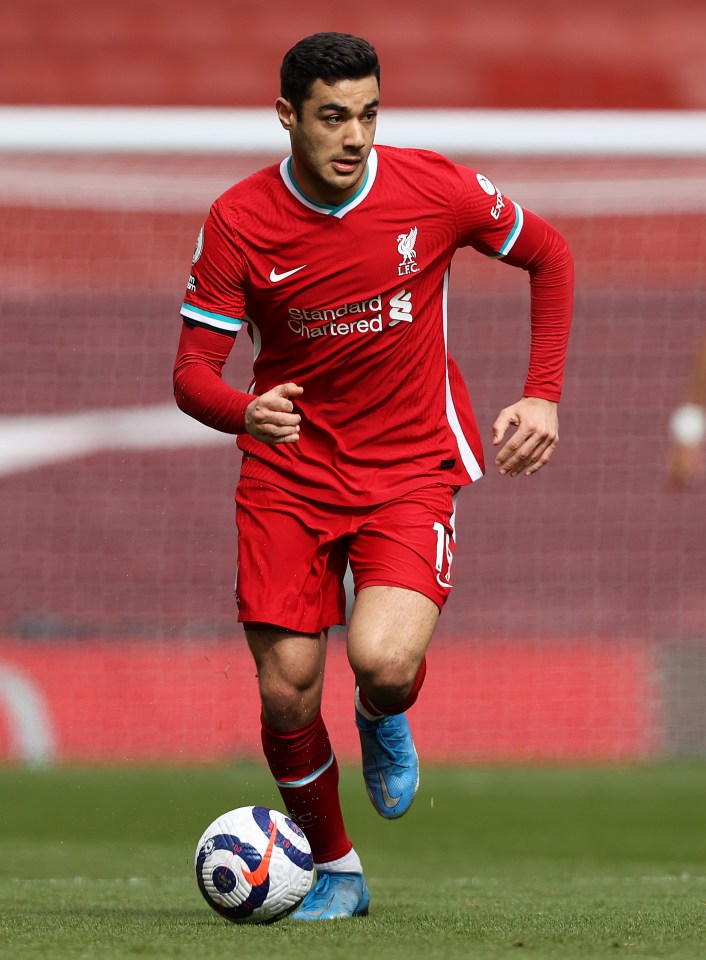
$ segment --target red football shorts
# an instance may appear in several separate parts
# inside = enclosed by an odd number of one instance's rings
[[[236,518],[238,529],[238,569],[236,591],[240,622],[260,622],[312,634],[334,624],[345,624],[346,600],[343,579],[349,562],[356,592],[367,586],[386,585],[414,590],[430,598],[441,610],[452,588],[451,572],[454,548],[455,489],[445,485],[422,487],[395,500],[359,509],[321,503],[296,496],[273,484],[242,477],[236,490]]]

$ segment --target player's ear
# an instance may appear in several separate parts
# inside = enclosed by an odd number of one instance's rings
[[[275,106],[280,122],[285,130],[289,132],[292,130],[296,117],[295,109],[289,101],[281,97],[276,100]]]

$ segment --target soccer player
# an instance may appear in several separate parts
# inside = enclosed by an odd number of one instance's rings
[[[314,854],[318,880],[293,918],[319,920],[368,914],[369,895],[359,857],[346,833],[339,802],[337,764],[320,709],[328,628],[345,622],[344,574],[350,563],[356,593],[347,636],[365,785],[378,814],[392,819],[407,812],[418,786],[418,759],[405,713],[418,697],[426,672],[425,652],[452,585],[456,493],[484,473],[481,444],[467,392],[447,346],[447,324],[468,321],[446,315],[449,270],[454,251],[463,245],[528,271],[531,294],[531,341],[529,370],[522,397],[501,411],[492,427],[496,466],[507,477],[531,476],[548,463],[558,440],[557,410],[571,313],[573,276],[570,252],[556,229],[508,198],[486,177],[433,152],[373,145],[380,94],[380,69],[375,51],[365,40],[344,34],[320,33],[300,41],[284,56],[276,115],[291,139],[291,156],[231,187],[212,206],[198,239],[182,312],[183,324],[175,370],[175,397],[182,411],[219,430],[236,434],[244,457],[235,499],[238,534],[237,604],[259,680],[263,751],[290,815],[306,832]],[[244,326],[254,346],[253,379],[247,394],[231,389],[220,376],[237,333]]]
[[[703,467],[704,441],[706,437],[706,338],[704,338],[696,349],[683,403],[673,411],[669,423],[670,445],[667,464],[669,478],[674,487],[683,488],[694,483]]]

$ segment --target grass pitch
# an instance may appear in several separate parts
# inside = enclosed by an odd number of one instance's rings
[[[706,766],[694,763],[610,768],[423,768],[419,794],[410,813],[398,823],[380,820],[369,804],[358,769],[342,769],[342,794],[349,831],[364,862],[371,891],[371,917],[318,924],[281,923],[265,927],[234,926],[220,919],[201,899],[192,874],[193,847],[205,826],[223,810],[253,802],[283,807],[263,766],[237,763],[226,769],[0,769],[0,958],[82,958],[210,958],[223,955],[310,960],[315,956],[361,960],[410,960],[414,958],[611,957],[698,958],[706,955]]]

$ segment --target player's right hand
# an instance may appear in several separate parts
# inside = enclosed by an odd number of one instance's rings
[[[266,444],[276,444],[297,442],[299,435],[301,416],[294,412],[294,406],[291,398],[299,397],[304,392],[302,387],[290,382],[277,386],[256,398],[247,407],[245,413],[245,424],[247,432],[256,439]]]

